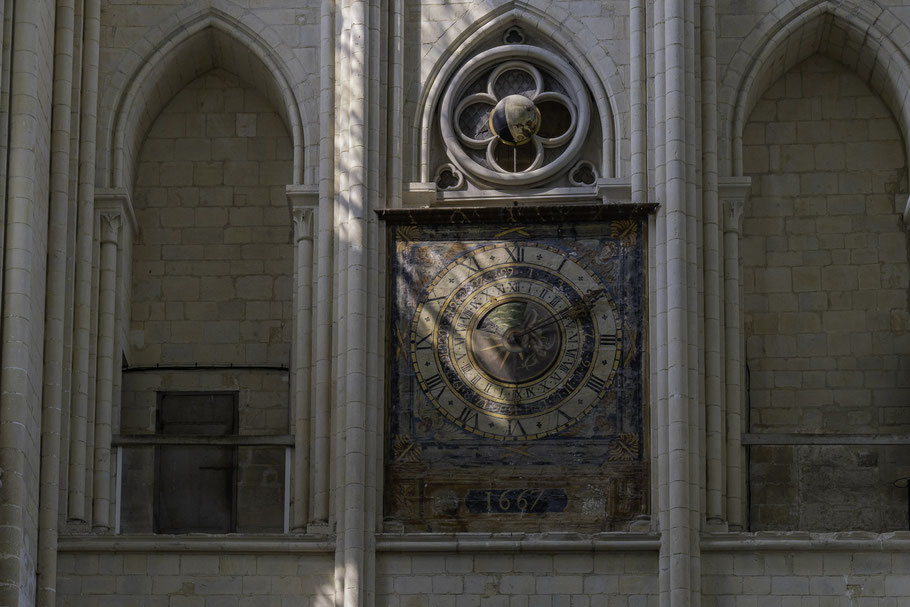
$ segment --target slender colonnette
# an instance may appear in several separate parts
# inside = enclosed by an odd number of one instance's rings
[[[662,533],[669,534],[669,604],[673,607],[690,605],[692,585],[692,557],[690,443],[691,406],[689,351],[689,342],[688,227],[687,181],[686,50],[686,3],[682,0],[664,0],[664,49],[665,61],[663,77],[665,81],[666,179],[667,369],[668,393],[668,527],[662,529]]]
[[[79,152],[79,176],[78,195],[76,285],[73,356],[73,369],[67,515],[70,521],[87,522],[86,503],[86,491],[90,369],[90,340],[92,326],[93,238],[95,216],[94,207],[94,175],[97,114],[100,35],[100,0],[85,0],[81,100],[81,142]]]
[[[71,110],[73,72],[75,0],[59,0],[57,5],[55,46],[51,148],[49,243],[44,354],[44,379],[42,413],[42,449],[40,475],[39,522],[37,567],[38,573],[36,604],[40,607],[50,607],[56,604],[56,585],[62,407],[64,398],[67,254],[68,243]]]

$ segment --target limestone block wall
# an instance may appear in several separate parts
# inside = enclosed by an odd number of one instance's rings
[[[910,428],[906,403],[910,401],[910,340],[907,290],[910,279],[906,233],[895,204],[895,195],[907,191],[907,167],[900,131],[885,104],[856,76],[828,58],[816,55],[794,68],[768,90],[755,108],[743,134],[745,170],[753,179],[751,199],[744,213],[742,242],[749,422],[750,431],[838,434],[906,433]],[[905,448],[862,449],[763,447],[751,450],[752,529],[879,530],[903,528],[903,497],[889,485],[896,477],[910,475]]]
[[[153,125],[140,155],[135,202],[141,237],[134,250],[130,365],[161,364],[287,364],[289,354],[292,274],[290,237],[291,223],[284,190],[291,177],[291,151],[286,129],[277,114],[262,96],[227,73],[218,69],[195,81],[174,98]]]
[[[249,607],[261,605],[329,605],[334,591],[332,555],[230,553],[156,553],[64,552],[58,557],[58,606],[73,607]]]
[[[835,607],[897,607],[910,601],[910,558],[906,551],[896,550],[858,551],[810,551],[710,552],[703,555],[702,603],[704,607]]]
[[[377,554],[377,607],[464,607],[482,605],[492,607],[569,605],[583,607],[648,607],[658,605],[657,552],[575,553],[551,554],[546,553],[408,554]]]

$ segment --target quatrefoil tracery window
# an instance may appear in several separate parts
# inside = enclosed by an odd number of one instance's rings
[[[587,93],[581,80],[572,67],[552,52],[533,46],[511,44],[485,51],[466,63],[455,75],[443,99],[440,124],[448,156],[456,167],[480,180],[499,185],[528,185],[554,177],[577,157],[585,140],[590,122],[590,111]]]

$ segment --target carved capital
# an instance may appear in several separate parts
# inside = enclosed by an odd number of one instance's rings
[[[724,232],[734,232],[741,235],[742,229],[742,219],[744,207],[744,201],[741,199],[726,199],[722,201],[723,206]]]
[[[119,242],[119,236],[122,224],[122,215],[118,212],[105,212],[100,214],[100,225],[101,229],[100,236],[100,240],[101,244],[110,243],[117,245]]]
[[[315,218],[315,210],[311,207],[295,207],[292,213],[295,231],[295,241],[308,240],[313,241],[313,230]]]

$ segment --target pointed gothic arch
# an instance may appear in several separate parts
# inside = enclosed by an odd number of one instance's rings
[[[189,15],[175,15],[180,20],[167,32],[156,28],[154,38],[145,40],[145,55],[132,54],[117,73],[121,78],[101,140],[106,142],[107,153],[99,156],[98,176],[99,184],[118,189],[131,189],[141,146],[145,136],[156,118],[171,99],[189,83],[212,69],[222,68],[236,75],[259,91],[271,102],[288,129],[293,148],[293,184],[305,183],[304,167],[315,166],[316,147],[312,144],[305,146],[304,128],[311,123],[301,117],[304,110],[299,104],[285,64],[288,58],[278,55],[278,41],[267,42],[263,36],[269,33],[258,27],[256,32],[245,22],[218,9],[208,8]],[[316,141],[315,137],[307,137],[306,141]]]
[[[622,126],[630,111],[627,97],[616,93],[626,89],[618,67],[605,49],[594,41],[586,45],[581,34],[587,31],[585,24],[568,14],[557,16],[555,6],[543,11],[528,2],[507,2],[479,18],[473,19],[440,54],[425,57],[421,72],[427,74],[418,102],[412,137],[414,166],[413,173],[422,182],[432,181],[431,151],[433,127],[447,86],[460,66],[494,37],[511,27],[525,28],[547,38],[560,52],[561,57],[575,68],[592,96],[594,107],[599,117],[602,131],[602,156],[598,170],[603,177],[620,177],[623,171],[622,165],[624,139]]]
[[[751,111],[766,89],[790,69],[813,54],[821,53],[837,61],[855,73],[879,95],[894,115],[903,136],[905,147],[910,143],[910,62],[904,50],[910,42],[910,29],[873,2],[849,0],[821,0],[808,3],[797,9],[784,14],[770,13],[751,36],[744,41],[728,67],[721,91],[721,112],[726,115],[723,146],[730,150],[728,174],[742,176],[742,133]]]

